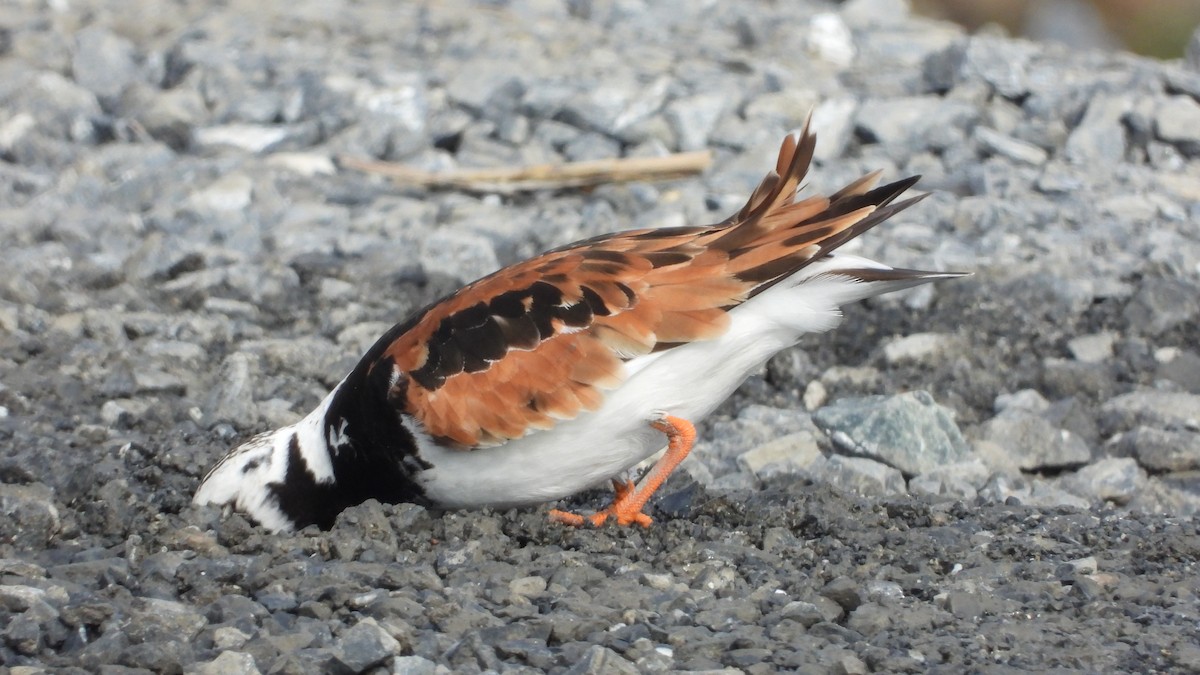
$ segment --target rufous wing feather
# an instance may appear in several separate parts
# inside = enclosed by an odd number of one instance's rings
[[[607,392],[622,384],[625,360],[654,351],[719,336],[728,328],[727,311],[913,202],[890,203],[916,180],[910,179],[875,189],[878,172],[862,177],[829,197],[815,196],[796,202],[796,192],[812,160],[816,137],[806,127],[783,141],[774,171],[764,178],[740,212],[715,226],[631,231],[590,239],[517,264],[477,281],[431,307],[382,351],[377,363],[394,367],[395,400],[436,439],[450,446],[468,449],[503,443],[598,408]]]

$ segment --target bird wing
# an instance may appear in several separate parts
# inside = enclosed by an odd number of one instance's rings
[[[727,311],[917,200],[888,204],[915,182],[916,177],[873,189],[879,174],[867,175],[833,195],[796,200],[796,190],[810,164],[816,139],[806,126],[802,133],[785,138],[774,171],[768,174],[739,212],[716,226],[633,230],[586,240],[510,266],[465,287],[428,308],[382,350],[376,363],[390,362],[395,370],[389,397],[441,444],[468,449],[500,444],[600,407],[606,392],[622,384],[626,359],[723,334],[729,323]]]

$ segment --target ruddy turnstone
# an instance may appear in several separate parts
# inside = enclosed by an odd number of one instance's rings
[[[616,495],[612,506],[587,516],[551,510],[550,518],[569,524],[651,524],[642,507],[694,445],[693,422],[707,415],[774,354],[795,344],[801,334],[830,330],[840,321],[840,305],[959,274],[900,269],[834,250],[925,196],[894,201],[919,179],[913,176],[876,188],[879,171],[862,177],[829,196],[796,197],[812,158],[816,139],[808,127],[784,139],[776,164],[739,212],[717,225],[624,231],[576,242],[495,272],[420,310],[385,333],[312,413],[293,425],[256,436],[232,451],[207,474],[193,502],[234,506],[270,530],[283,531],[315,524],[327,529],[341,510],[371,498],[386,502],[415,502],[438,508],[506,507],[551,502],[611,479]],[[666,445],[667,451],[638,484],[621,476]]]

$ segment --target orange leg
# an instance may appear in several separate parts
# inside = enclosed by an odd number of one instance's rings
[[[666,452],[637,486],[631,481],[613,480],[615,496],[613,504],[603,510],[587,516],[551,509],[549,516],[551,520],[569,525],[580,526],[589,523],[596,526],[604,524],[610,516],[614,516],[620,525],[638,524],[648,528],[653,520],[641,510],[656,491],[691,450],[694,444],[696,433],[693,425],[684,419],[664,414],[661,418],[654,421],[650,424],[665,434],[670,442]]]

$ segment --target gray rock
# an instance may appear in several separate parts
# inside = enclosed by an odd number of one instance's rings
[[[1146,479],[1146,475],[1133,458],[1104,458],[1093,464],[1087,466],[1061,480],[1062,487],[1071,492],[1091,500],[1108,501],[1121,505],[1127,504],[1140,492]]]
[[[925,65],[925,78],[937,89],[949,89],[959,82],[979,80],[1001,95],[1010,99],[1016,99],[1028,94],[1031,88],[1029,66],[1035,50],[1030,44],[987,36],[976,36],[959,42],[929,58]]]
[[[1156,137],[1177,147],[1185,156],[1192,157],[1200,154],[1200,103],[1189,96],[1173,96],[1160,103],[1154,113],[1154,130]]]
[[[76,49],[72,62],[72,70],[75,81],[99,97],[111,98],[119,95],[125,87],[135,80],[138,74],[135,46],[127,40],[100,26],[93,25],[79,31],[76,35]]]
[[[500,267],[493,245],[483,236],[458,228],[441,228],[431,233],[421,242],[421,263],[427,271],[445,274],[465,282],[472,281],[491,273]]]
[[[967,460],[936,468],[914,477],[908,481],[908,490],[911,494],[967,500],[973,500],[992,474],[991,470],[980,458],[972,458]]]
[[[1091,499],[1081,497],[1059,487],[1055,484],[1044,480],[1036,479],[1031,482],[1029,494],[1024,499],[1020,500],[1022,504],[1043,508],[1071,507],[1078,509],[1088,509],[1091,505]]]
[[[751,124],[786,130],[798,129],[819,102],[815,92],[808,90],[786,90],[763,94],[746,105],[744,112],[746,120]]]
[[[56,73],[42,71],[27,84],[28,88],[17,109],[33,116],[38,121],[37,130],[49,138],[67,140],[92,141],[94,132],[92,120],[102,116],[102,110],[96,96],[90,91]]]
[[[970,449],[955,424],[951,411],[935,403],[928,393],[919,391],[892,396],[876,396],[857,399],[843,399],[818,410],[813,415],[813,421],[830,436],[836,448],[845,453],[868,456],[911,475],[923,473],[936,467],[964,459]]]
[[[875,496],[890,496],[906,494],[906,487],[903,475],[896,469],[871,459],[833,455],[824,462],[819,463],[810,471],[815,479],[834,485],[842,489],[864,495]]]
[[[210,661],[197,665],[194,672],[200,675],[258,675],[260,672],[256,665],[254,658],[248,653],[233,651],[222,651],[217,657]]]
[[[854,611],[864,602],[865,593],[858,583],[852,579],[842,576],[829,581],[818,593],[822,596],[834,601],[847,613]]]
[[[892,581],[874,579],[869,581],[865,584],[866,598],[870,602],[887,604],[887,602],[901,599],[905,597],[904,591],[899,583]]]
[[[1011,408],[985,423],[980,430],[980,437],[1003,448],[1015,458],[1020,470],[1033,471],[1079,466],[1091,461],[1091,453],[1085,441],[1069,431],[1055,427],[1042,416]]]
[[[1200,429],[1200,395],[1185,393],[1148,390],[1138,390],[1112,398],[1103,404],[1100,417],[1101,429],[1106,435],[1142,426],[1193,433]]]
[[[452,101],[464,107],[474,114],[493,120],[499,120],[516,109],[527,88],[522,77],[513,73],[511,64],[488,58],[472,62],[462,63],[446,84],[446,92]]]
[[[406,133],[416,134],[420,140],[425,141],[422,135],[429,126],[430,107],[424,76],[417,72],[398,72],[388,71],[378,75],[371,81],[356,79],[345,83],[345,87],[350,91],[355,104],[363,116],[360,122],[370,125],[381,125],[387,128],[392,144],[401,141]],[[520,96],[510,81],[504,81],[489,89],[487,95],[500,105],[497,91],[508,91],[510,96]],[[457,91],[465,91],[465,87],[459,87]]]
[[[617,121],[638,93],[636,84],[619,79],[613,79],[605,82],[597,87],[574,92],[560,101],[555,101],[558,110],[550,109],[536,96],[526,96],[523,102],[527,108],[533,108],[536,117],[556,118],[578,129],[616,136],[617,128]],[[541,93],[556,96],[556,92],[545,90]]]
[[[243,646],[246,642],[250,640],[251,635],[236,628],[228,626],[224,626],[215,629],[213,632],[213,645],[215,649],[233,652]]]
[[[303,648],[282,653],[272,664],[268,672],[281,674],[326,673],[333,675],[350,675],[353,671],[348,670],[337,659],[332,648]]]
[[[49,597],[59,603],[69,602],[69,596],[64,597],[67,593],[60,587],[55,587],[56,592],[52,598],[46,589],[31,586],[17,585],[0,586],[0,606],[9,612],[16,613],[26,612],[32,608],[45,605],[49,607],[46,601]],[[50,614],[57,615],[53,608],[49,608]]]
[[[564,156],[571,161],[583,161],[618,158],[621,154],[621,147],[619,143],[609,137],[596,133],[585,133],[577,136],[565,145],[562,151]]]
[[[1132,332],[1154,336],[1159,335],[1200,316],[1200,288],[1195,284],[1182,279],[1147,278],[1141,283],[1136,293],[1124,310],[1124,317],[1128,323]]]
[[[749,405],[739,411],[736,420],[719,420],[713,423],[711,433],[699,439],[697,445],[697,457],[728,460],[732,463],[741,455],[756,448],[765,446],[790,435],[818,431],[807,413],[799,410],[775,408],[762,405]]]
[[[421,656],[398,656],[393,661],[391,673],[394,675],[439,675],[450,673],[449,669]]]
[[[204,100],[200,93],[190,88],[179,88],[162,92],[156,92],[136,115],[141,124],[151,136],[174,148],[185,148],[191,138],[192,129],[207,122],[207,111]]]
[[[683,151],[692,151],[708,149],[709,145],[708,139],[721,115],[727,110],[731,102],[728,96],[715,93],[703,93],[673,101],[666,106],[665,117],[673,131],[678,142],[678,150]]]
[[[1103,399],[1111,396],[1118,387],[1112,363],[1091,363],[1068,359],[1048,357],[1042,362],[1042,388],[1050,397],[1062,399],[1076,397]]]
[[[497,139],[506,143],[518,146],[523,145],[530,139],[532,132],[531,122],[528,117],[520,114],[513,113],[504,117],[498,121],[494,132]]]
[[[183,603],[164,599],[145,598],[140,600],[132,610],[128,619],[122,627],[127,638],[134,643],[161,643],[175,641],[190,642],[208,625],[206,617],[192,607]]]
[[[1034,53],[1032,45],[1019,41],[1004,40],[989,36],[975,36],[968,41],[961,68],[964,75],[968,77],[977,76],[992,87],[997,93],[1009,99],[1016,99],[1028,93],[1031,87],[1027,69]]]
[[[1084,178],[1081,174],[1080,169],[1059,161],[1051,160],[1043,168],[1042,173],[1036,181],[1035,186],[1039,191],[1045,194],[1068,194],[1082,189],[1085,184]]]
[[[54,494],[51,489],[40,483],[23,485],[0,483],[0,512],[3,516],[0,520],[0,541],[8,542],[17,550],[39,550],[44,548],[61,528],[60,513],[54,502]]]
[[[834,658],[834,663],[831,672],[841,675],[865,675],[873,671],[868,664],[860,658],[852,653],[842,653]],[[880,617],[886,619],[888,616],[881,607],[878,611]],[[887,623],[881,624],[881,629],[886,627]]]
[[[819,604],[813,602],[797,601],[791,601],[779,610],[780,618],[798,622],[807,628],[822,621],[836,620],[843,613],[840,607],[834,602],[822,596]]]
[[[142,396],[160,394],[179,396],[185,394],[187,390],[187,383],[182,376],[162,370],[152,369],[135,370],[133,374],[134,382],[134,394]]]
[[[879,100],[868,100],[861,105],[856,116],[857,128],[870,139],[881,144],[890,157],[897,159],[907,157],[920,151],[942,149],[963,143],[969,127],[978,117],[978,110],[969,103],[930,96]]]
[[[27,616],[23,613],[11,618],[6,627],[0,632],[0,636],[5,644],[13,649],[17,653],[28,657],[37,655],[44,646],[45,638],[40,624],[35,618]]]
[[[1018,503],[1033,507],[1052,508],[1060,507],[1087,508],[1091,506],[1091,501],[1060,488],[1056,485],[1039,479],[1029,480],[1023,477],[997,473],[979,491],[979,497],[988,502]]]
[[[1123,160],[1127,149],[1126,134],[1122,119],[1133,107],[1132,95],[1110,94],[1098,94],[1089,101],[1085,114],[1079,123],[1071,132],[1066,145],[1066,159],[1075,164],[1085,166],[1099,162],[1116,164]]]
[[[400,643],[390,635],[371,617],[357,623],[342,634],[337,641],[338,660],[353,672],[359,673],[382,664],[390,658],[399,654],[401,649]]]
[[[599,675],[611,673],[621,675],[637,675],[638,671],[635,665],[612,650],[599,645],[592,645],[572,667],[565,671],[564,675]]]
[[[210,392],[204,411],[204,418],[208,424],[231,423],[243,432],[257,428],[260,417],[253,393],[253,384],[258,368],[257,359],[244,352],[236,352],[225,358],[216,381],[216,385]]]
[[[737,461],[740,467],[760,478],[765,478],[780,474],[794,473],[807,470],[822,457],[817,437],[810,431],[802,431],[780,437],[758,446],[738,456]]]
[[[1159,364],[1155,374],[1157,379],[1166,380],[1174,383],[1187,392],[1200,395],[1200,355],[1192,351],[1186,351],[1175,348],[1163,348],[1155,351],[1155,361]]]
[[[546,590],[547,584],[545,578],[538,576],[529,576],[516,579],[509,583],[509,590],[516,596],[527,598],[538,595]]]
[[[1140,465],[1151,471],[1158,472],[1179,472],[1200,470],[1200,434],[1195,430],[1171,430],[1144,426],[1140,426],[1121,435],[1117,446],[1135,457]]]
[[[613,122],[614,131],[621,135],[623,140],[630,141],[635,139],[629,135],[628,131],[654,117],[660,112],[667,99],[672,81],[668,76],[659,76],[638,91],[629,101]]]
[[[975,128],[974,135],[975,140],[986,153],[1006,157],[1015,161],[1035,166],[1043,164],[1047,161],[1048,153],[1043,149],[1035,145],[1003,134],[987,127],[980,126]]]

